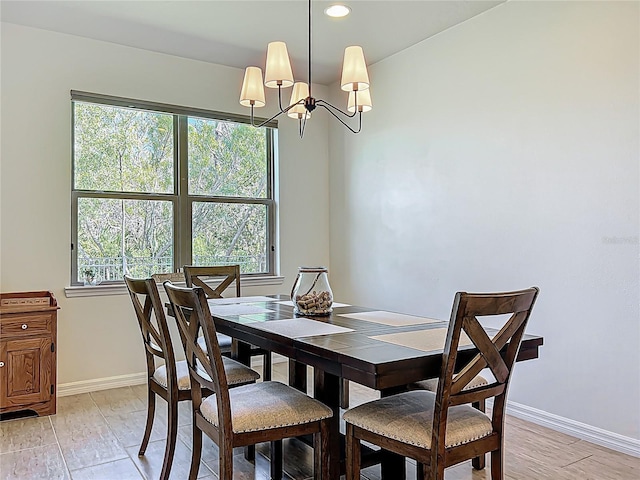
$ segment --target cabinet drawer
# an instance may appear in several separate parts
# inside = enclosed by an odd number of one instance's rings
[[[8,337],[33,335],[47,333],[51,333],[51,314],[36,314],[6,315],[0,319],[0,337],[4,338]]]

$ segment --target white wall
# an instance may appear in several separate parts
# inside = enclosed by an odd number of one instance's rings
[[[374,110],[364,117],[363,133],[355,137],[330,124],[331,250],[332,286],[346,301],[410,313],[448,318],[455,291],[502,291],[538,285],[541,291],[528,331],[545,336],[540,359],[518,364],[510,393],[510,400],[634,439],[640,439],[639,134],[639,10],[637,2],[510,2],[374,65],[370,70]]]
[[[331,284],[339,300],[447,318],[455,291],[503,290],[538,285],[542,289],[529,329],[546,337],[540,360],[518,364],[510,396],[512,400],[636,439],[640,437],[639,225],[638,4],[634,2],[511,2],[371,67],[375,107],[358,136],[345,135],[336,122],[330,123],[331,169],[327,171],[327,122],[322,113],[315,114],[302,143],[293,124],[283,119],[280,131],[280,205],[281,273],[287,278],[277,291],[288,292],[299,264],[327,264],[331,240]],[[4,291],[51,289],[59,300],[59,382],[66,383],[141,372],[144,368],[137,330],[127,296],[64,298],[70,275],[70,89],[240,113],[237,96],[242,74],[239,70],[3,23],[1,52],[0,289]],[[247,290],[248,294],[274,291],[271,286]],[[304,221],[313,212],[314,226]]]
[[[3,23],[1,53],[1,214],[0,287],[3,292],[27,290],[52,290],[60,303],[58,335],[58,380],[62,384],[140,373],[145,370],[140,335],[128,295],[65,299],[64,288],[70,284],[71,200],[71,89],[219,111],[248,114],[239,104],[238,97],[243,70],[189,60],[77,37]],[[279,225],[282,285],[242,289],[245,294],[289,293],[299,265],[329,263],[327,117],[315,114],[302,141],[298,138],[297,123],[287,118],[279,123]],[[313,211],[313,225],[306,220]],[[326,87],[316,88],[326,96]],[[273,106],[275,98],[268,99]]]

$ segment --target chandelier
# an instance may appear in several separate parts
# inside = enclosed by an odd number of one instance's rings
[[[268,44],[264,81],[262,69],[255,66],[246,67],[240,98],[240,104],[251,109],[251,124],[255,127],[263,126],[280,115],[285,114],[299,122],[299,136],[303,137],[306,124],[312,113],[318,107],[322,107],[353,133],[360,133],[362,125],[362,113],[371,110],[372,105],[369,87],[369,78],[362,47],[358,46],[347,46],[344,53],[341,81],[341,90],[348,92],[347,109],[344,111],[323,99],[317,99],[312,96],[311,0],[309,0],[308,29],[308,75],[307,82],[295,82],[286,45],[284,42],[276,41]],[[270,118],[256,125],[254,121],[254,108],[266,106],[264,87],[278,89],[279,111]],[[289,105],[283,108],[282,97],[282,88],[293,87]],[[344,120],[358,115],[358,124],[355,129]]]

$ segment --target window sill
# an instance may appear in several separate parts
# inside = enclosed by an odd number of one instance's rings
[[[104,296],[117,295],[123,295],[127,294],[127,287],[123,284],[111,284],[107,285],[87,286],[75,286],[65,287],[64,291],[67,298]],[[243,288],[256,286],[271,285],[282,285],[284,281],[284,277],[280,276],[270,276],[266,277],[262,277],[244,278],[240,280]]]

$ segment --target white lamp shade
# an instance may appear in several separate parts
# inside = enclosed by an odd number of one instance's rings
[[[252,66],[246,68],[240,96],[240,104],[249,107],[253,104],[256,107],[263,107],[265,104],[265,98],[264,89],[262,81],[262,70],[258,67]]]
[[[345,91],[365,90],[369,88],[369,78],[362,47],[358,46],[350,46],[345,48],[341,81],[341,89]]]
[[[289,87],[293,85],[294,81],[289,56],[285,42],[277,41],[268,44],[266,65],[265,72],[265,86],[271,88],[277,88],[279,83],[284,87]]]
[[[306,99],[309,95],[309,91],[308,84],[304,82],[296,82],[293,86],[291,100],[289,106],[297,103],[301,100]],[[297,104],[288,111],[287,114],[290,117],[295,119],[300,118],[304,118],[308,119],[311,115],[309,111],[305,108],[304,104]]]
[[[370,96],[371,88],[364,90],[359,90],[356,92],[353,91],[349,92],[348,100],[348,104],[347,108],[348,112],[352,113],[356,111],[356,101],[357,103],[357,111],[366,112],[370,111],[372,108],[371,94]]]

